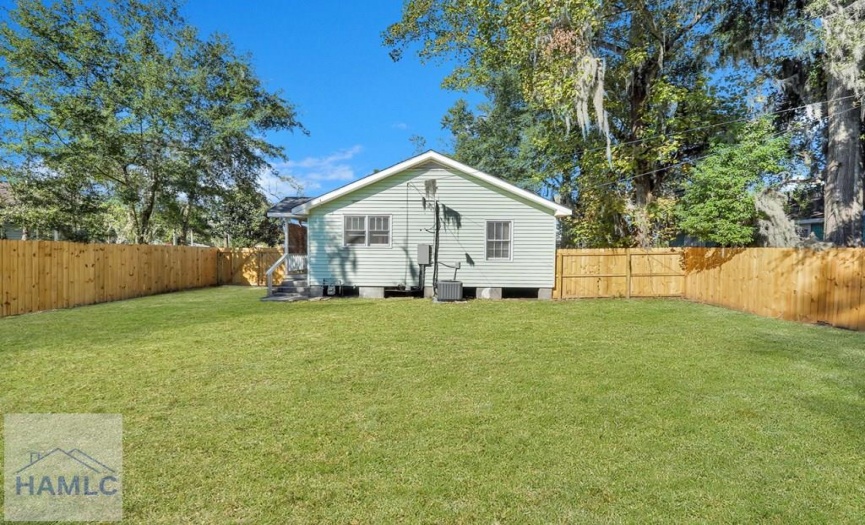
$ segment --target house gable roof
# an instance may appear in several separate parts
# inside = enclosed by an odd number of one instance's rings
[[[507,182],[497,177],[482,172],[434,151],[431,150],[358,180],[318,197],[314,198],[291,209],[290,214],[294,216],[306,216],[310,210],[406,170],[419,167],[426,163],[433,162],[487,183],[513,195],[537,204],[549,210],[557,217],[566,217],[571,215],[572,211],[567,208]],[[268,216],[289,216],[287,215],[271,215],[269,211]]]

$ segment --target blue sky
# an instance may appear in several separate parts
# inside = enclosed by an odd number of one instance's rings
[[[284,97],[296,105],[301,122],[310,130],[310,135],[280,133],[270,137],[274,142],[285,146],[290,161],[276,166],[281,173],[293,176],[303,184],[307,195],[317,195],[410,157],[416,148],[409,140],[412,135],[424,136],[428,149],[449,150],[449,134],[441,128],[440,122],[447,109],[460,97],[476,101],[478,97],[441,89],[440,83],[451,67],[441,64],[421,64],[416,56],[408,53],[398,62],[393,62],[381,42],[380,34],[390,24],[400,19],[402,2],[398,0],[368,0],[363,2],[274,0],[188,0],[183,13],[204,35],[216,32],[227,34],[241,52],[251,53],[257,72],[269,89],[281,91]],[[294,190],[274,179],[266,178],[261,182],[271,197],[297,194]]]

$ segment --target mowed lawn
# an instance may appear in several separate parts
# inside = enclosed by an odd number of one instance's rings
[[[115,412],[124,416],[124,523],[377,523],[796,522],[865,522],[865,334],[778,321],[676,300],[507,301],[436,304],[420,300],[334,300],[293,304],[260,302],[261,290],[223,287],[0,320],[0,412]]]

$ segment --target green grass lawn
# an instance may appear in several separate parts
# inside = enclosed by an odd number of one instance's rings
[[[294,304],[260,302],[261,290],[223,287],[0,320],[0,412],[104,412],[124,415],[124,521],[130,523],[343,523],[794,522],[863,522],[865,513],[865,334],[777,321],[677,300],[508,301],[437,304],[419,300],[335,300]]]

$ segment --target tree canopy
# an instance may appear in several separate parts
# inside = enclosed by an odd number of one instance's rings
[[[757,230],[757,208],[755,204],[755,196],[759,191],[776,183],[789,168],[789,137],[776,134],[771,122],[767,118],[742,126],[737,143],[715,144],[707,156],[696,165],[693,173],[683,187],[684,191],[677,211],[681,219],[680,226],[685,233],[722,246],[748,246],[754,242]]]
[[[838,208],[841,224],[861,221],[861,138],[855,109],[862,105],[863,3],[822,0],[807,2],[746,0],[727,2],[680,0],[659,3],[636,0],[601,2],[583,0],[523,2],[514,0],[408,0],[402,18],[384,31],[383,40],[396,60],[413,50],[424,60],[440,58],[457,61],[453,73],[444,80],[444,87],[482,90],[490,101],[475,109],[460,101],[444,118],[443,125],[454,134],[454,155],[527,187],[556,196],[575,210],[574,218],[564,221],[564,242],[577,246],[663,246],[682,229],[682,215],[676,212],[682,186],[688,183],[713,144],[726,144],[744,153],[749,136],[737,137],[741,123],[770,114],[774,130],[787,138],[794,161],[811,168],[796,170],[800,176],[786,184],[826,187],[827,210]],[[847,233],[834,242],[856,243]],[[742,215],[742,228],[751,219]]]
[[[204,39],[181,17],[173,0],[102,2],[59,0],[49,5],[37,0],[19,0],[0,28],[0,108],[5,134],[3,149],[6,165],[13,166],[19,180],[32,182],[52,177],[59,181],[76,181],[101,193],[124,213],[129,239],[141,243],[153,241],[159,234],[157,223],[170,221],[175,234],[184,240],[199,209],[219,194],[257,192],[258,175],[270,168],[270,160],[285,158],[283,149],[265,139],[267,131],[304,130],[293,107],[277,93],[269,92],[254,73],[249,57],[238,54],[227,38],[219,34]],[[22,193],[34,185],[22,183],[17,186]]]

